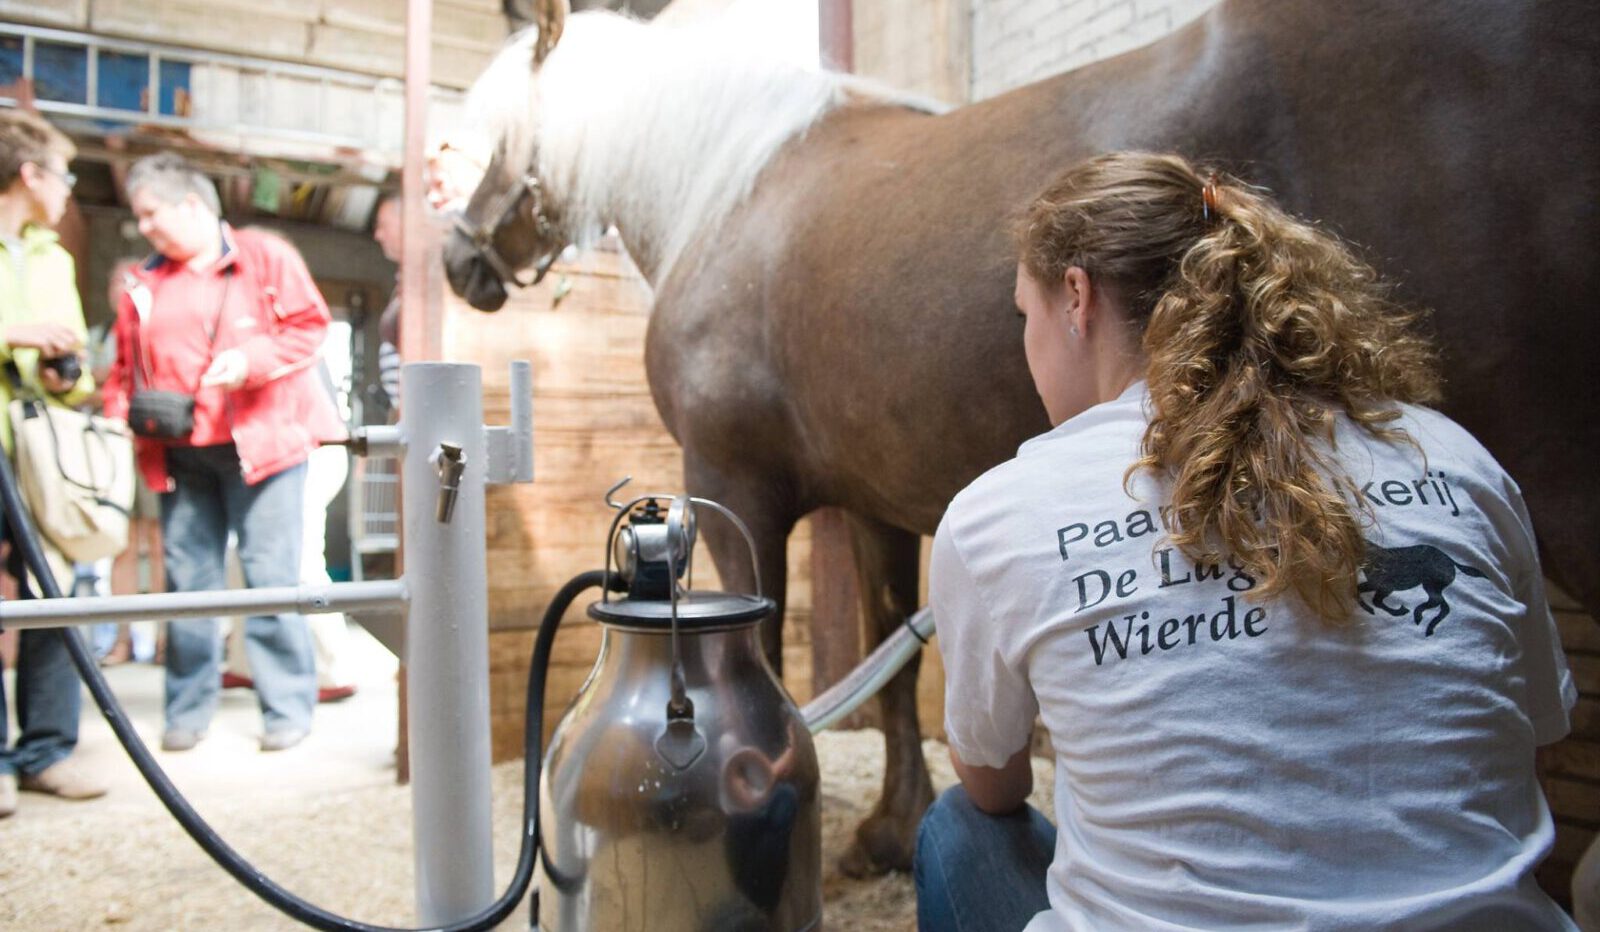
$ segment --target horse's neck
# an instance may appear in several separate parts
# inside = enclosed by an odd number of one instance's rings
[[[664,251],[659,244],[660,236],[651,232],[653,228],[652,224],[627,217],[619,217],[609,224],[615,226],[630,258],[653,290],[659,289],[662,281],[670,269],[665,259]]]
[[[666,277],[697,236],[715,227],[749,193],[760,170],[786,142],[839,102],[837,78],[773,66],[770,62],[714,54],[690,55],[675,47],[658,54],[649,50],[651,43],[687,41],[641,28],[618,32],[619,40],[635,41],[633,59],[612,47],[598,60],[595,49],[579,46],[568,63],[551,59],[543,94],[546,120],[541,132],[541,167],[564,193],[579,243],[591,241],[615,224],[642,272],[656,286]]]

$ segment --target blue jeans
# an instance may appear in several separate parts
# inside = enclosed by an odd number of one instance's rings
[[[1046,874],[1054,854],[1056,830],[1038,811],[1028,806],[1008,816],[991,816],[977,809],[959,784],[941,795],[922,818],[913,862],[919,932],[1018,932],[1038,913],[1050,909],[1045,884]]]
[[[75,628],[58,629],[30,629],[21,631],[15,671],[16,715],[21,733],[14,747],[10,745],[5,710],[4,680],[0,677],[0,774],[37,774],[70,755],[76,747],[81,706],[80,682],[62,636],[79,637]],[[34,598],[18,552],[14,549],[7,571],[19,581],[19,597],[26,599]]]
[[[306,469],[303,463],[249,486],[244,482],[234,445],[179,447],[168,450],[168,468],[176,490],[160,494],[165,563],[170,591],[226,590],[225,559],[229,531],[234,532],[247,587],[298,586],[302,535],[302,504]],[[267,733],[289,729],[309,729],[317,694],[313,647],[307,623],[297,612],[253,617],[246,619],[245,647]],[[216,618],[170,622],[166,652],[166,727],[170,730],[205,731],[215,710],[219,694],[221,641]]]

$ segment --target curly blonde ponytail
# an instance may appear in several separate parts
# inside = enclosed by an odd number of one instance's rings
[[[1112,286],[1132,323],[1142,328],[1152,413],[1139,458],[1128,475],[1144,468],[1171,479],[1169,533],[1172,544],[1195,560],[1229,554],[1258,580],[1258,597],[1293,591],[1326,619],[1347,617],[1364,553],[1353,482],[1327,458],[1337,415],[1343,413],[1375,436],[1404,443],[1404,431],[1386,426],[1399,416],[1396,402],[1429,403],[1440,397],[1435,351],[1416,329],[1422,315],[1396,306],[1377,274],[1334,237],[1290,215],[1254,188],[1169,155],[1122,153],[1096,158],[1066,171],[1032,204],[1018,230],[1023,264],[1039,282],[1058,282],[1071,265]]]

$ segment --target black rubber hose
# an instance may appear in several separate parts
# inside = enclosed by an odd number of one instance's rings
[[[168,778],[131,725],[83,641],[70,626],[59,629],[72,660],[102,714],[148,784],[190,837],[221,867],[258,897],[298,922],[317,929],[356,932],[421,932],[425,930],[365,924],[333,913],[300,898],[262,874],[217,835]],[[428,927],[428,932],[476,932],[493,928],[508,917],[529,887],[537,853],[538,831],[538,791],[545,670],[559,620],[580,592],[606,582],[604,572],[590,570],[565,584],[545,612],[536,641],[527,697],[524,833],[513,878],[504,895],[478,915],[453,925]],[[19,494],[9,458],[0,453],[0,503],[11,538],[47,599],[62,596]]]
[[[567,582],[555,595],[541,620],[532,653],[526,698],[525,739],[525,834],[514,880],[527,884],[531,875],[540,837],[538,792],[542,762],[542,712],[549,658],[558,627],[567,609],[580,593],[590,588],[608,585],[614,589],[625,589],[616,574],[597,570],[581,573]],[[536,929],[538,924],[539,898],[536,889],[529,900],[529,929]]]

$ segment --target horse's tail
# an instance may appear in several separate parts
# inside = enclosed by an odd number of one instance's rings
[[[1454,566],[1465,575],[1476,578],[1487,578],[1486,574],[1470,566],[1451,560]]]

